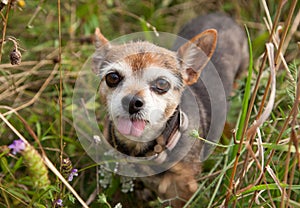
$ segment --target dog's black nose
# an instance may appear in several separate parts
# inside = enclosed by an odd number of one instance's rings
[[[139,112],[142,108],[143,110],[144,102],[144,101],[140,96],[136,95],[128,95],[122,98],[122,103],[123,109],[129,112],[129,114],[133,114]]]

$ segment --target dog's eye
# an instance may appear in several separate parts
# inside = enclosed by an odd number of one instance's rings
[[[112,88],[117,86],[122,79],[123,77],[117,72],[112,72],[110,73],[105,76],[106,84],[110,87]]]
[[[166,80],[162,78],[159,78],[153,82],[151,88],[151,89],[159,94],[162,94],[167,92],[170,88],[170,83]]]

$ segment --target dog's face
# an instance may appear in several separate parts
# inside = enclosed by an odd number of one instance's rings
[[[99,75],[101,79],[100,86],[100,93],[102,99],[106,105],[110,119],[113,123],[119,137],[141,142],[145,142],[150,141],[158,137],[164,129],[167,121],[172,116],[180,102],[181,95],[185,86],[195,83],[198,79],[201,71],[209,60],[213,53],[216,43],[216,30],[209,30],[200,34],[184,45],[176,52],[171,51],[157,46],[148,42],[134,42],[121,45],[111,45],[103,35],[96,29],[96,52],[93,58],[93,69],[95,73]]]

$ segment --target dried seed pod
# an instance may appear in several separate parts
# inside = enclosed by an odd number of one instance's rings
[[[69,178],[68,177],[71,172],[73,168],[71,160],[68,158],[64,158],[62,162],[62,174],[65,178]]]
[[[19,65],[21,62],[22,55],[21,55],[20,51],[16,48],[15,48],[11,51],[10,56],[10,60],[12,65]]]

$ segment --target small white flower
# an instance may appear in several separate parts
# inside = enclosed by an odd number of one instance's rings
[[[115,205],[114,208],[122,208],[122,204],[120,203],[119,203]]]

